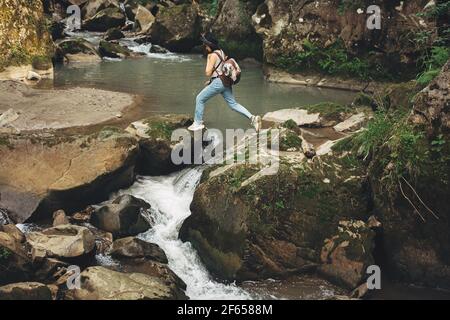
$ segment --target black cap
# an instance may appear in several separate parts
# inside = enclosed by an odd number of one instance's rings
[[[212,33],[201,34],[201,40],[203,43],[204,44],[214,48],[219,47],[219,43],[217,39],[216,39]]]

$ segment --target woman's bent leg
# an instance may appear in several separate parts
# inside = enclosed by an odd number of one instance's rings
[[[248,119],[252,119],[253,115],[244,107],[238,103],[237,102],[230,88],[226,88],[222,93],[222,95],[227,103],[231,109],[246,116]]]
[[[213,97],[221,92],[222,87],[218,84],[216,80],[220,80],[221,79],[216,79],[199,93],[196,99],[196,102],[195,115],[194,119],[196,123],[201,123],[203,119],[204,110],[206,102]]]

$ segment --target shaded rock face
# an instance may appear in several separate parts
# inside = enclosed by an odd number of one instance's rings
[[[312,1],[304,0],[300,1],[286,0],[267,0],[259,6],[252,18],[256,31],[264,38],[264,59],[268,64],[278,65],[278,59],[282,56],[295,56],[303,51],[304,39],[308,39],[320,49],[327,48],[340,38],[346,51],[351,54],[363,55],[370,51],[377,52],[372,59],[388,67],[389,71],[409,74],[408,68],[414,69],[418,47],[411,41],[411,36],[416,32],[429,31],[434,35],[436,23],[417,16],[429,1],[419,0],[405,2],[395,1],[379,1],[375,4],[380,5],[382,18],[382,30],[369,30],[366,26],[368,15],[365,10],[374,3],[367,1],[352,2],[334,1]],[[362,10],[361,14],[357,13],[358,8]]]
[[[120,9],[115,7],[110,7],[112,8],[107,8],[102,10],[97,13],[92,17],[83,21],[83,27],[87,30],[91,31],[104,32],[111,28],[118,27],[122,26],[126,20],[125,16]]]
[[[317,269],[320,273],[334,282],[350,289],[354,289],[360,285],[366,277],[366,273],[367,267],[373,264],[374,260],[372,255],[374,243],[374,237],[375,233],[362,221],[351,221],[340,221],[338,229],[339,233],[331,238],[325,240],[324,246],[321,252],[321,259],[322,265]]]
[[[22,283],[16,283],[7,285],[0,287],[0,300],[52,300],[52,295],[50,289],[46,285],[36,282],[26,282]]]
[[[112,203],[101,207],[94,212],[91,217],[91,223],[95,226],[105,231],[112,233],[115,238],[122,237],[133,236],[148,230],[151,226],[147,219],[143,217],[150,208],[150,205],[144,201],[129,195],[123,195],[114,200]]]
[[[168,263],[167,257],[162,249],[158,245],[151,243],[145,241],[138,238],[131,237],[127,237],[114,241],[111,252],[111,256],[118,258],[148,258],[148,259],[163,263]]]
[[[140,151],[140,155],[137,164],[137,173],[144,175],[163,175],[168,174],[180,169],[180,166],[175,165],[172,161],[171,157],[174,144],[171,140],[172,132],[177,129],[186,128],[192,124],[192,118],[187,115],[180,115],[170,114],[168,115],[162,115],[154,116],[132,123],[126,130],[137,137],[139,141]]]
[[[204,173],[201,183],[195,193],[191,207],[192,215],[185,221],[179,233],[182,240],[191,242],[210,271],[219,278],[239,281],[289,275],[292,272],[307,270],[321,263],[320,254],[325,239],[330,237],[334,234],[340,220],[349,217],[365,220],[368,204],[365,192],[364,174],[358,167],[352,168],[345,164],[346,159],[336,157],[314,162],[310,167],[281,165],[280,169],[276,175],[264,176],[250,183],[245,182],[258,170],[239,166],[220,174]],[[329,166],[321,165],[326,162]]]
[[[67,135],[61,136],[51,133],[26,134],[6,136],[1,138],[6,143],[0,143],[0,154],[2,158],[0,165],[0,207],[9,211],[9,217],[17,223],[22,222],[32,217],[33,220],[51,218],[52,213],[57,210],[62,209],[69,214],[81,210],[91,203],[98,203],[107,199],[111,192],[131,185],[134,179],[134,164],[138,150],[137,140],[131,136],[119,131],[107,131],[103,130],[98,133],[87,136],[73,136]]]
[[[157,278],[141,273],[123,273],[115,271],[102,267],[89,267],[81,273],[81,289],[70,290],[65,293],[65,298],[71,300],[142,300],[184,299],[176,292],[162,281]]]
[[[49,32],[45,27],[46,23],[42,2],[38,1],[4,0],[0,9],[0,33],[2,36],[0,39],[0,72],[7,66],[14,65],[31,64],[34,58],[39,58],[47,61],[51,65],[51,57],[53,53],[53,49]]]
[[[0,226],[0,284],[9,283],[16,281],[26,281],[30,279],[32,268],[32,263],[27,254],[27,249],[24,244],[23,237],[20,231],[13,227],[13,225]]]
[[[183,4],[181,5],[161,8],[158,13],[148,33],[151,37],[153,43],[160,45],[174,52],[188,52],[199,42],[200,32],[200,19],[198,13],[197,5]]]
[[[417,142],[424,145],[424,153],[434,154],[433,163],[427,163],[424,170],[416,177],[406,177],[400,180],[404,194],[399,190],[392,194],[387,193],[380,182],[380,178],[389,173],[389,164],[385,163],[385,151],[377,154],[370,167],[371,187],[374,194],[374,203],[380,214],[380,219],[383,224],[383,238],[385,255],[389,269],[396,278],[405,281],[429,286],[450,288],[450,212],[448,208],[448,196],[450,192],[450,147],[449,143],[450,139],[448,120],[450,116],[450,111],[448,95],[450,74],[448,61],[443,68],[441,74],[424,89],[415,96],[413,103],[413,110],[410,121],[417,126],[424,134],[424,138]],[[420,218],[412,205],[419,210],[425,221]],[[439,218],[435,218],[429,209]]]
[[[90,253],[95,249],[95,238],[92,232],[88,228],[72,225],[61,225],[53,228],[46,229],[41,232],[32,232],[27,235],[27,241],[34,252],[39,251],[44,252],[45,256],[61,258],[76,258],[81,257]]]
[[[220,39],[222,47],[229,56],[239,59],[250,57],[260,60],[262,59],[262,40],[253,27],[251,17],[256,11],[258,5],[264,1],[259,0],[253,1],[224,0],[219,3],[220,10],[215,20],[211,26],[213,32]]]

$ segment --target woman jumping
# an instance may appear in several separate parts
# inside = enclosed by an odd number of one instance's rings
[[[221,78],[222,72],[221,68],[226,59],[226,55],[220,48],[218,42],[212,34],[207,34],[202,36],[202,41],[208,54],[206,70],[206,76],[211,78],[206,82],[206,86],[198,95],[196,99],[196,104],[194,122],[188,129],[192,131],[195,131],[204,129],[203,119],[203,115],[206,102],[216,95],[221,94],[231,109],[243,115],[249,119],[253,127],[258,131],[261,129],[261,117],[253,115],[243,106],[236,102],[231,86],[225,86]]]

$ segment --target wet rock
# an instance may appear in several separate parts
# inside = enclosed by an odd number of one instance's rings
[[[90,31],[105,32],[111,28],[119,27],[125,24],[126,19],[125,16],[119,8],[114,7],[110,7],[99,11],[93,16],[83,21],[83,28]]]
[[[160,46],[156,45],[152,45],[150,49],[150,52],[153,53],[159,53],[163,54],[168,53],[168,50]]]
[[[104,38],[106,41],[118,40],[124,38],[125,36],[121,30],[117,28],[112,28],[108,30],[105,35]]]
[[[18,228],[13,224],[8,224],[4,225],[0,225],[0,232],[3,232],[8,234],[14,238],[16,242],[21,243],[22,243],[25,241],[25,237],[21,230]]]
[[[151,243],[145,241],[138,238],[132,237],[127,237],[114,241],[111,252],[112,257],[120,258],[145,258],[159,262],[164,263],[168,263],[167,257],[162,249],[158,245]]]
[[[329,239],[326,239],[321,252],[321,262],[323,263],[317,270],[331,281],[344,286],[352,290],[359,286],[367,276],[366,271],[367,267],[374,262],[372,254],[374,245],[374,239],[375,233],[362,221],[351,220],[347,221],[339,221],[338,234]]]
[[[134,179],[134,163],[137,156],[138,144],[135,138],[119,130],[113,131],[103,130],[95,134],[83,136],[79,135],[60,135],[50,132],[23,134],[19,136],[6,136],[7,145],[0,143],[0,153],[5,155],[0,164],[0,207],[4,208],[9,212],[9,216],[15,223],[20,223],[32,217],[32,220],[51,219],[51,215],[54,211],[62,209],[69,214],[83,209],[88,205],[106,200],[111,192],[131,185]]]
[[[91,223],[95,226],[105,231],[112,233],[115,238],[122,237],[133,236],[148,230],[151,226],[147,219],[143,215],[148,215],[147,210],[150,210],[150,205],[144,201],[136,198],[130,195],[122,195],[114,200],[111,204],[104,205],[96,210],[91,217]]]
[[[52,295],[50,289],[45,285],[41,283],[35,282],[24,282],[22,283],[16,283],[10,284],[0,287],[0,300],[52,300]]]
[[[185,4],[167,7],[162,7],[157,14],[155,22],[152,24],[148,33],[151,37],[153,43],[163,46],[173,52],[188,52],[199,42],[200,30],[200,19],[198,13],[198,9],[197,5]]]
[[[70,290],[65,293],[65,298],[71,300],[163,300],[185,299],[185,296],[181,298],[180,293],[166,285],[163,281],[155,277],[140,273],[123,273],[107,269],[103,267],[90,267],[82,272],[81,277],[82,281],[81,285],[81,289]]]
[[[95,249],[95,239],[93,233],[88,228],[74,225],[62,225],[47,229],[40,232],[32,232],[27,235],[27,242],[29,243],[33,250],[44,251],[48,257],[65,258],[78,258],[89,254]]]
[[[131,53],[129,49],[126,48],[121,46],[120,44],[111,42],[105,41],[102,40],[99,45],[99,52],[103,57],[116,58],[124,58],[129,57]]]

